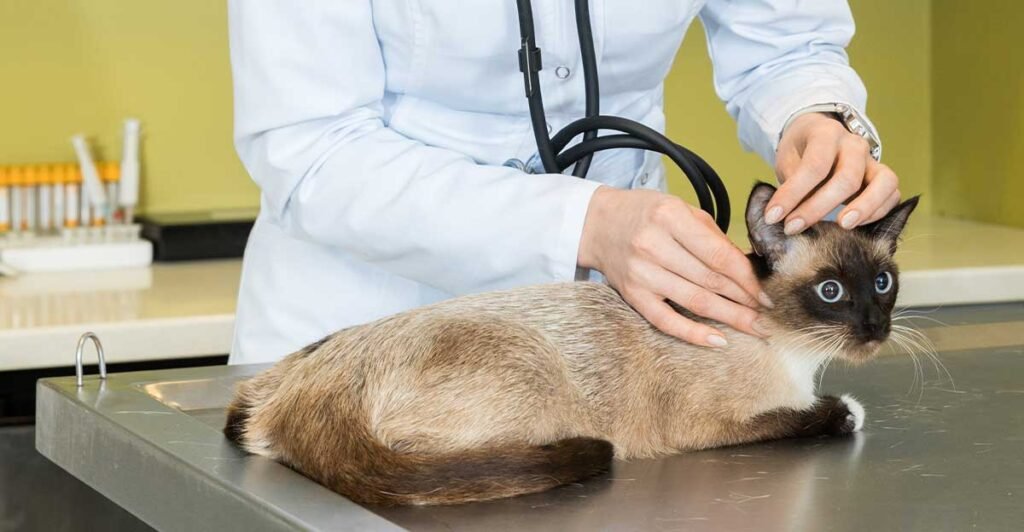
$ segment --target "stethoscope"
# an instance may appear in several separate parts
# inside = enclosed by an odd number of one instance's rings
[[[723,232],[727,231],[730,218],[730,206],[727,192],[719,176],[701,157],[641,123],[620,117],[599,115],[599,86],[588,0],[575,0],[575,15],[584,73],[585,93],[585,117],[571,123],[549,138],[538,74],[542,66],[540,49],[536,47],[531,0],[517,0],[521,42],[519,53],[519,66],[523,76],[533,131],[538,149],[538,155],[545,172],[560,173],[574,164],[572,175],[585,179],[594,153],[599,151],[620,148],[632,148],[658,152],[666,155],[684,172],[694,189],[701,209],[709,213]],[[583,137],[581,142],[566,150],[570,141],[581,133]],[[616,131],[620,133],[598,137],[599,129]]]

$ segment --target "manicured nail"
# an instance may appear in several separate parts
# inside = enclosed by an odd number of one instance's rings
[[[784,227],[784,233],[787,235],[793,235],[798,233],[805,227],[805,223],[803,219],[799,218],[795,218],[787,222]]]
[[[752,326],[755,331],[763,337],[767,337],[771,335],[771,329],[765,319],[760,317],[753,322]]]
[[[782,207],[778,206],[774,206],[768,210],[764,218],[766,224],[772,224],[777,223],[781,219],[783,215],[783,211]]]
[[[854,227],[860,218],[860,214],[857,210],[852,210],[843,216],[839,224],[845,229],[850,229]]]
[[[762,291],[758,295],[758,299],[762,306],[769,308],[773,308],[774,304],[768,295],[768,294]]]
[[[728,345],[727,340],[722,336],[716,334],[712,334],[707,337],[707,343],[714,347],[724,347]]]

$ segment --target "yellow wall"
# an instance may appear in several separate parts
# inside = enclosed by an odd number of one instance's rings
[[[869,91],[868,113],[880,131],[884,142],[884,161],[898,173],[906,195],[921,194],[930,199],[930,134],[931,128],[930,105],[931,94],[929,78],[930,0],[850,0],[857,24],[857,33],[849,49],[851,62],[863,79]],[[736,127],[714,92],[703,30],[698,23],[688,33],[666,85],[666,110],[669,136],[701,155],[716,169],[726,183],[733,205],[733,221],[730,232],[735,236],[743,236],[742,206],[750,187],[755,180],[775,181],[774,171],[756,155],[741,150],[736,134]],[[670,164],[670,190],[692,199],[690,187],[677,168]]]
[[[259,195],[237,160],[231,142],[231,92],[224,1],[127,2],[123,0],[3,0],[0,9],[0,164],[71,160],[68,137],[79,130],[92,135],[103,156],[118,158],[121,118],[138,115],[146,129],[142,209],[154,212],[257,206]],[[1007,0],[984,1],[985,8],[955,0],[850,0],[859,27],[849,54],[870,89],[869,112],[883,134],[886,161],[900,174],[906,194],[921,193],[939,212],[1024,224],[1010,199],[1024,196],[1020,156],[1024,118],[1024,70],[1010,21],[1023,19],[1024,3]],[[755,156],[740,150],[733,123],[714,94],[702,29],[696,23],[687,37],[666,87],[670,136],[705,156],[725,179],[737,205],[754,179],[771,179],[774,173]],[[677,172],[670,183],[675,192],[687,189]],[[969,186],[982,180],[992,188]]]
[[[237,159],[232,144],[231,82],[227,46],[225,1],[208,0],[142,1],[108,0],[0,0],[0,164],[74,160],[68,138],[77,131],[91,135],[102,157],[119,159],[121,120],[130,115],[142,119],[145,137],[143,159],[144,173],[139,207],[150,212],[257,206],[259,195]]]
[[[934,87],[933,115],[935,127],[933,149],[934,156],[935,210],[943,214],[1024,227],[1024,55],[1021,44],[1021,23],[1024,19],[1024,3],[1017,0],[995,0],[984,2],[984,9],[977,4],[952,0],[935,0],[933,17],[934,47],[933,83]]]

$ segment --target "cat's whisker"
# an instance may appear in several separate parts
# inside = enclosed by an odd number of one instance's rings
[[[909,337],[902,331],[899,335],[899,341],[905,351],[911,358],[914,364],[915,371],[914,380],[919,386],[919,392],[918,403],[921,401],[926,382],[926,378],[922,364],[913,346]],[[912,383],[911,391],[914,386]]]
[[[942,326],[949,326],[949,324],[940,320],[926,316],[918,315],[902,315],[898,316],[895,316],[890,319],[894,322],[899,321],[922,320],[924,320],[932,322]]]
[[[827,346],[824,356],[824,366],[819,371],[817,388],[820,388],[822,384],[824,375],[835,356],[847,340],[846,335],[837,335]]]
[[[906,342],[905,337],[905,333],[894,328],[889,338],[908,355],[910,356],[914,366],[913,380],[907,392],[908,396],[912,391],[916,384],[917,385],[920,379],[922,380],[921,385],[922,393],[923,395],[923,377],[919,377],[922,373],[922,371],[919,360],[917,356]]]
[[[940,368],[949,380],[953,389],[956,390],[955,381],[948,369],[938,356],[938,351],[936,347],[929,337],[919,330],[909,327],[901,325],[894,325],[894,330],[898,330],[904,337],[909,344],[914,347],[927,356],[932,363],[936,370],[937,376],[941,377]]]
[[[940,310],[941,310],[942,306],[937,306],[930,309],[923,309],[915,307],[902,307],[894,309],[893,314],[898,315],[909,313],[914,313],[923,315],[927,314],[931,314]]]
[[[819,340],[823,341],[832,336],[826,333],[816,331],[793,335],[790,339],[785,339],[780,346],[781,350],[790,351],[794,351],[808,345],[812,345]],[[828,329],[834,329],[834,326],[827,326]]]

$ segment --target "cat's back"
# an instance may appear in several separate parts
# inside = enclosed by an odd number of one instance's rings
[[[618,292],[606,284],[593,282],[565,282],[529,286],[459,297],[409,311],[409,316],[426,326],[453,320],[485,321],[510,324],[535,329],[546,334],[563,333],[585,334],[592,329],[605,329],[628,325],[647,327],[646,322],[622,298]]]
[[[309,358],[311,364],[323,364],[325,359],[338,364],[340,358],[355,359],[379,368],[388,366],[417,367],[424,361],[434,358],[429,353],[441,351],[479,351],[489,344],[540,345],[563,354],[593,346],[597,340],[609,341],[628,329],[644,335],[653,328],[629,306],[614,289],[604,284],[589,282],[570,282],[536,285],[463,296],[406,311],[365,324],[342,330],[294,354],[289,358]]]

